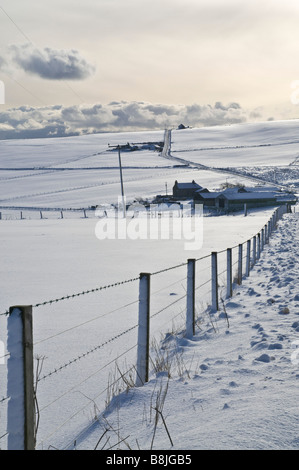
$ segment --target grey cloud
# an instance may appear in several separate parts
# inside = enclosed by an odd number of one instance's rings
[[[19,67],[25,71],[38,76],[44,79],[57,80],[63,79],[70,80],[80,80],[85,79],[94,73],[95,68],[83,58],[82,58],[77,50],[57,50],[47,47],[39,49],[29,44],[23,45],[13,45],[9,47],[12,59]]]
[[[0,69],[4,68],[2,67],[6,65],[6,60],[2,57],[0,55]]]
[[[102,132],[115,132],[141,130],[150,130],[163,129],[167,127],[176,127],[181,123],[193,127],[198,127],[237,123],[241,123],[247,121],[247,114],[237,102],[230,105],[223,105],[219,102],[214,105],[168,105],[139,102],[113,102],[106,105],[101,104],[74,106],[52,106],[37,108],[24,106],[0,112],[0,139],[48,137],[78,135]]]

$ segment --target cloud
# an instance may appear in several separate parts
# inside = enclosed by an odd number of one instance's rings
[[[59,105],[38,108],[25,106],[0,112],[0,139],[32,138],[43,137],[56,137],[89,134],[101,132],[113,132],[162,129],[176,127],[182,123],[187,126],[196,127],[209,126],[247,122],[247,113],[237,102],[226,105],[218,102],[214,105],[174,105],[154,104],[142,102],[118,102],[114,101],[106,105],[99,104],[89,105],[63,106]]]
[[[25,44],[23,45],[12,45],[9,49],[12,60],[15,64],[26,72],[36,75],[44,79],[55,80],[59,80],[63,79],[68,80],[82,80],[87,78],[95,72],[95,68],[83,58],[82,58],[77,50],[56,50],[48,47],[42,48],[44,49],[37,48],[30,44]]]
[[[2,57],[0,55],[0,70],[3,69],[3,68],[6,64],[6,60]]]

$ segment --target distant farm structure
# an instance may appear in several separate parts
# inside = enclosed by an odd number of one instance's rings
[[[208,209],[227,212],[242,210],[246,207],[247,208],[272,207],[285,204],[292,205],[296,204],[297,198],[293,193],[281,190],[274,186],[265,186],[246,187],[242,185],[232,185],[221,190],[217,191],[212,191],[201,186],[193,180],[190,182],[183,182],[181,183],[176,180],[173,187],[173,195],[168,197],[172,202],[177,201],[191,200],[195,204],[201,203],[203,207]]]

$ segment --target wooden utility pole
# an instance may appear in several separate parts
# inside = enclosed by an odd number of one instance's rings
[[[126,208],[124,194],[123,178],[122,171],[121,156],[120,149],[120,145],[118,145],[118,153],[119,163],[120,173],[121,191],[122,198],[123,212],[123,216],[125,219],[126,215]]]

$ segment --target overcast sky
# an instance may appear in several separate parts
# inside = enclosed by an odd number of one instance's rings
[[[228,122],[241,122],[259,119],[285,119],[297,117],[299,106],[291,102],[292,84],[299,79],[298,53],[299,35],[299,0],[50,0],[0,0],[0,57],[0,79],[5,83],[6,105],[0,105],[0,136],[4,128],[11,135],[11,120],[16,121],[17,112],[21,123],[29,118],[28,105],[31,109],[30,121],[33,128],[37,110],[46,121],[58,113],[61,125],[66,110],[74,114],[78,133],[82,127],[77,121],[80,117],[96,113],[95,130],[109,130],[104,121],[105,115],[114,130],[126,122],[128,128],[132,127],[127,114],[121,121],[121,112],[126,113],[129,105],[137,107],[141,124],[146,109],[145,125],[152,128],[156,125],[175,125],[175,114],[191,125],[210,125]],[[117,110],[117,122],[112,120]],[[93,128],[89,118],[88,129]]]

